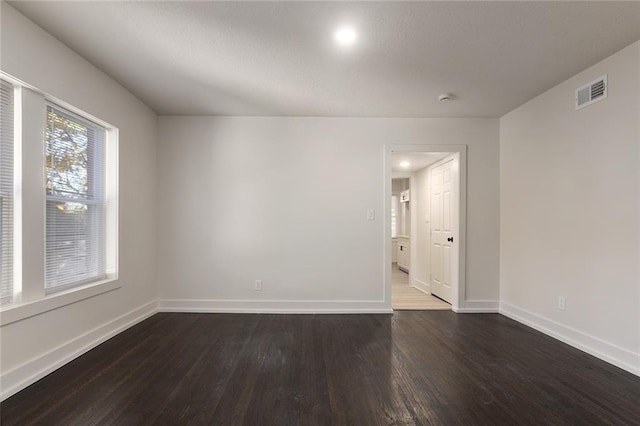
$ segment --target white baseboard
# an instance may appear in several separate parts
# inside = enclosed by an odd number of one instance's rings
[[[0,381],[2,388],[0,392],[0,400],[4,400],[83,354],[119,333],[151,316],[157,312],[157,301],[152,301],[90,331],[10,370],[2,373]]]
[[[244,313],[306,314],[350,314],[373,313],[392,314],[393,310],[385,302],[379,301],[310,301],[288,300],[207,300],[173,299],[159,300],[158,307],[160,312]]]
[[[500,313],[514,320],[526,325],[565,343],[636,375],[640,376],[640,353],[636,353],[602,340],[596,337],[538,315],[505,302],[500,302]]]
[[[417,279],[413,279],[412,287],[414,287],[419,290],[427,294],[431,294],[430,289],[430,284]]]
[[[499,313],[499,302],[494,300],[465,300],[463,306],[451,309],[457,313]]]

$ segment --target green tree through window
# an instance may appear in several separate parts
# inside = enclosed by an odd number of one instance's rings
[[[47,125],[45,135],[45,146],[47,182],[46,186],[48,195],[55,195],[67,198],[84,198],[88,196],[88,130],[86,126],[71,120],[49,109],[47,113]]]
[[[47,124],[45,132],[46,212],[46,251],[45,290],[55,291],[103,278],[105,274],[105,221],[104,176],[105,129],[90,122],[60,109],[49,106],[47,110]]]

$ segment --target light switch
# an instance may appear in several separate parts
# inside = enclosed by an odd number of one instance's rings
[[[375,210],[373,209],[368,209],[367,212],[367,220],[371,220],[369,221],[375,220]]]

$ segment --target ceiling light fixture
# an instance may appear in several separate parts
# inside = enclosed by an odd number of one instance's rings
[[[410,166],[410,163],[407,161],[402,161],[400,164],[401,167],[406,168]]]
[[[342,46],[347,47],[352,45],[356,42],[357,35],[356,31],[351,27],[345,26],[339,28],[334,34],[334,38],[337,43]]]

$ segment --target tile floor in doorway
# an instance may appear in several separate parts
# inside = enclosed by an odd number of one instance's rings
[[[451,310],[451,305],[436,297],[425,293],[409,285],[409,275],[399,269],[395,262],[392,271],[392,308],[398,310]]]

